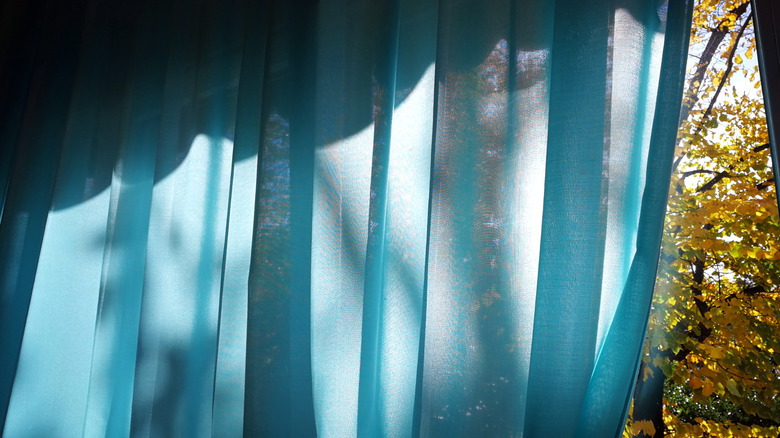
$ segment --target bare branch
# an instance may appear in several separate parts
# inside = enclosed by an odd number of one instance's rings
[[[740,28],[736,37],[727,61],[727,66],[716,90],[709,104],[707,109],[703,115],[702,120],[706,119],[710,115],[716,101],[722,89],[730,75],[733,67],[734,57],[738,48],[740,39],[743,35],[746,28],[752,19],[752,15],[749,15]]]
[[[716,174],[713,178],[698,189],[696,193],[701,193],[710,190],[718,183],[725,178],[729,178],[733,175],[726,171],[721,171]]]
[[[762,190],[768,187],[770,187],[774,184],[774,180],[772,179],[768,179],[756,185],[756,188],[760,190]]]
[[[704,79],[705,74],[713,57],[724,38],[729,32],[727,25],[727,20],[724,18],[712,31],[706,46],[699,58],[700,60],[685,92],[686,101],[683,105],[681,116],[682,121],[687,119],[688,114],[698,100],[698,93]],[[739,16],[743,15],[747,10],[749,2],[746,2],[729,12]]]
[[[767,143],[763,144],[754,148],[753,147],[753,152],[759,152],[763,150],[767,149],[770,147],[770,143]]]
[[[699,97],[698,93],[707,70],[717,49],[729,31],[724,18],[712,32],[711,36],[701,56],[701,60],[697,65],[697,70],[689,82],[689,86],[684,95],[684,102],[681,110],[680,121],[687,119],[691,109],[698,101]],[[725,72],[706,110],[701,118],[702,122],[709,117],[722,89],[731,73],[733,66],[733,60],[741,38],[747,26],[752,19],[752,15],[748,15],[739,30],[732,47],[729,55]],[[745,2],[730,12],[739,16],[746,12],[749,2]],[[685,152],[673,162],[673,172],[685,156]],[[693,135],[700,133],[703,125],[699,125]],[[677,143],[678,148],[683,137],[679,137]]]
[[[681,176],[684,179],[693,175],[706,173],[707,174],[716,174],[716,172],[711,170],[703,169],[696,169],[698,170],[694,170],[683,172]]]

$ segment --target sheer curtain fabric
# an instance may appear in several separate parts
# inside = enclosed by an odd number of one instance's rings
[[[511,437],[619,436],[630,401],[650,305],[680,105],[692,1],[479,0],[171,1],[43,0],[2,4],[0,212],[0,416],[5,437],[156,436]]]

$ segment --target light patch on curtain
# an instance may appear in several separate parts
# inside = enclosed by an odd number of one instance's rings
[[[524,401],[530,358],[530,353],[533,335],[533,325],[539,265],[539,247],[541,238],[546,156],[549,89],[546,72],[549,68],[548,50],[518,51],[517,61],[519,80],[528,82],[528,86],[519,88],[513,92],[517,113],[514,126],[510,133],[514,138],[510,139],[514,144],[509,166],[511,182],[510,199],[515,199],[516,204],[508,203],[510,219],[507,258],[515,262],[510,274],[514,305],[513,324],[516,335],[515,372],[520,380],[520,398]],[[517,423],[523,424],[523,411]],[[528,81],[528,76],[539,79]]]
[[[108,205],[108,189],[98,195],[72,207],[50,212],[45,233],[28,315],[24,338],[3,436],[31,436],[55,434],[62,437],[80,436],[87,402],[87,388],[90,378],[91,364],[89,360],[72,361],[72,357],[91,358],[98,295],[83,292],[99,290]],[[76,233],[86,238],[75,241],[70,237]],[[39,412],[48,412],[44,417]]]
[[[360,356],[363,292],[363,280],[367,234],[368,208],[373,130],[372,125],[343,140],[320,146],[315,153],[314,201],[312,226],[311,325],[314,408],[319,434],[326,436],[351,436],[355,434]]]
[[[384,279],[385,302],[382,333],[382,355],[381,384],[384,402],[384,426],[388,436],[405,436],[412,428],[412,413],[408,406],[413,406],[416,386],[420,329],[422,314],[422,295],[426,245],[428,200],[430,175],[434,77],[435,67],[432,63],[425,70],[421,78],[406,98],[394,111],[389,166],[387,217],[387,238],[388,256],[385,260],[387,267]]]
[[[252,242],[251,238],[254,221],[255,191],[258,160],[256,154],[239,160],[235,160],[233,166],[230,207],[224,270],[221,293],[218,356],[216,368],[213,435],[240,436],[242,432],[246,366],[248,302],[248,268],[251,262]],[[223,138],[223,148],[228,146],[229,140]]]
[[[630,266],[635,254],[641,195],[644,189],[646,168],[658,82],[660,77],[660,57],[658,48],[663,48],[663,33],[647,28],[625,9],[616,9],[612,42],[612,62],[608,172],[609,203],[607,207],[607,226],[605,240],[604,267],[596,348],[598,354],[624,289]]]
[[[153,206],[151,230],[161,227],[165,237],[157,240],[150,236],[149,256],[155,258],[147,262],[148,287],[164,289],[166,293],[148,298],[157,302],[149,303],[149,317],[165,325],[165,330],[156,330],[175,344],[187,343],[198,316],[204,316],[200,312],[211,313],[212,301],[204,295],[192,294],[199,289],[196,282],[212,275],[220,258],[209,260],[207,265],[200,261],[203,249],[214,249],[207,241],[216,237],[211,234],[212,223],[218,221],[223,222],[225,209],[227,182],[224,177],[229,176],[230,153],[232,149],[232,142],[226,139],[214,140],[199,133],[194,139],[186,157],[175,171],[155,184],[155,195],[167,198]],[[174,217],[171,210],[174,205],[187,211],[178,210]],[[182,309],[178,313],[165,309]]]
[[[216,361],[217,322],[232,154],[232,142],[224,139],[213,139],[200,133],[194,138],[186,156],[177,169],[155,185],[150,218],[143,301],[141,315],[133,410],[137,421],[132,428],[154,436],[167,430],[191,431],[190,436],[198,435],[197,431],[211,431],[214,369]],[[165,420],[153,422],[154,416],[141,414],[150,410],[166,413]],[[175,388],[180,388],[176,396],[170,393]],[[172,395],[177,401],[168,400]]]

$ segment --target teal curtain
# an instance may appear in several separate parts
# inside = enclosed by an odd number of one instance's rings
[[[751,0],[751,6],[756,32],[763,97],[767,115],[767,125],[769,133],[771,156],[773,169],[780,169],[780,150],[777,139],[780,128],[780,111],[776,110],[780,102],[780,47],[777,40],[780,35],[780,9],[770,1],[760,0]],[[780,171],[775,170],[774,177],[776,194],[780,194]],[[780,206],[780,196],[776,197]]]
[[[1,2],[0,137],[0,416],[4,437],[154,436],[511,437],[619,436],[625,421],[641,353],[652,294],[681,99],[692,0],[496,1],[461,0],[183,1],[33,0]]]

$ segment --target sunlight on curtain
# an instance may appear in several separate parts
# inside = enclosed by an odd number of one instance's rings
[[[0,408],[6,437],[58,436],[362,436],[616,436],[621,433],[633,386],[649,310],[680,105],[692,2],[571,0],[514,2],[380,0],[172,2],[143,1],[119,6],[104,0],[77,0],[68,5],[42,0],[31,4],[3,5],[3,15],[26,24],[0,27],[7,68],[0,69],[3,103],[0,185]]]

